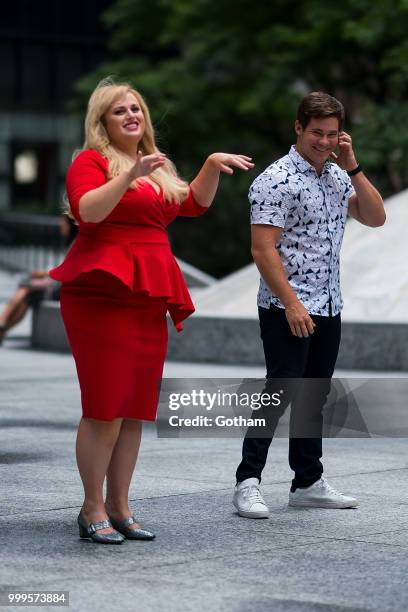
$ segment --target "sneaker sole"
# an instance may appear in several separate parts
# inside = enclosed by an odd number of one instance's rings
[[[253,519],[265,519],[269,518],[269,511],[258,512],[254,512],[242,511],[237,508],[236,507],[237,512],[241,517]]]
[[[353,504],[348,504],[340,505],[334,502],[330,503],[331,502],[324,502],[302,501],[290,500],[288,503],[289,506],[296,507],[310,507],[332,509],[350,509],[357,508],[359,504],[357,502]]]

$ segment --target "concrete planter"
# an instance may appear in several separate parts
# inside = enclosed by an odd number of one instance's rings
[[[259,335],[259,325],[256,319],[245,318],[209,317],[195,315],[185,322],[183,332],[177,334],[169,319],[169,344],[168,359],[176,361],[205,362],[228,364],[257,365],[264,363],[263,351]],[[342,338],[337,367],[343,369],[408,371],[408,324],[344,322],[342,328]],[[69,349],[65,331],[60,314],[59,304],[55,302],[45,302],[33,313],[32,346],[41,350],[68,351]]]

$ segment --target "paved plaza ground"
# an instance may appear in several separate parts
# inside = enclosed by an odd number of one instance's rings
[[[2,437],[0,452],[1,512],[0,589],[61,590],[70,592],[70,609],[79,612],[163,611],[288,612],[334,612],[358,610],[401,611],[408,609],[408,440],[404,438],[344,438],[324,440],[325,474],[332,485],[359,498],[361,506],[355,510],[293,509],[286,504],[292,475],[287,462],[287,440],[279,437],[273,442],[261,487],[271,510],[270,520],[249,520],[238,517],[231,503],[235,469],[240,457],[241,445],[239,438],[158,438],[154,424],[145,427],[140,457],[131,488],[131,504],[142,524],[157,534],[155,542],[126,541],[121,547],[102,546],[78,539],[76,519],[83,497],[74,454],[76,429],[80,415],[80,401],[73,360],[69,355],[31,351],[28,339],[29,319],[18,327],[0,350],[0,418]],[[263,377],[263,368],[213,366],[209,364],[166,363],[166,377]],[[0,300],[4,300],[16,280],[3,274],[0,278]]]

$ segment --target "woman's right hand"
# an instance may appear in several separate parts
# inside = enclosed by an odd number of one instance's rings
[[[148,155],[143,155],[143,151],[138,151],[137,158],[135,163],[128,172],[132,181],[143,176],[146,176],[150,174],[155,170],[160,167],[165,163],[166,159],[166,155],[162,153],[155,153]]]
[[[142,151],[138,151],[136,159],[134,163],[129,170],[124,171],[104,184],[88,191],[81,197],[78,204],[80,219],[86,223],[98,223],[102,221],[112,212],[131,185],[133,181],[141,177],[150,175],[153,171],[162,166],[166,161],[166,156],[162,153],[158,152],[148,155],[143,155]]]

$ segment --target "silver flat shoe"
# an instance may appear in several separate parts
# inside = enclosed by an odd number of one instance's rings
[[[81,511],[78,516],[77,522],[79,527],[79,534],[80,538],[90,538],[94,543],[109,544],[121,544],[127,539],[117,531],[110,533],[98,534],[98,529],[99,530],[113,526],[109,520],[105,520],[88,524],[84,518]]]
[[[140,528],[134,529],[128,527],[132,524],[138,522],[134,516],[130,516],[125,519],[121,520],[117,520],[109,516],[109,518],[114,528],[129,539],[148,540],[153,540],[156,536],[151,532]]]

